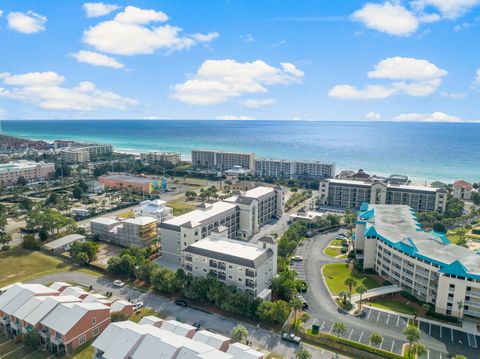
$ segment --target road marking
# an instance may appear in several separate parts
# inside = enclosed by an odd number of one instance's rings
[[[3,358],[15,352],[24,347],[24,345],[21,345],[19,346],[13,350],[9,352],[4,354],[1,358]]]
[[[395,340],[392,339],[392,343],[390,351],[393,352],[393,351]]]
[[[323,330],[325,322],[327,321],[325,320],[324,320],[320,328],[320,330]]]
[[[468,346],[472,347],[471,346],[470,339],[470,335],[471,334],[467,333],[467,338]]]
[[[450,327],[451,333],[451,341],[453,342],[454,341],[453,336],[453,331]]]
[[[353,329],[352,329],[348,338],[349,341],[353,333]]]
[[[2,346],[9,343],[10,341],[11,343],[11,340],[7,340],[7,341],[1,344],[0,345],[1,348]]]
[[[372,311],[373,310],[369,309],[369,312],[367,318],[368,320],[370,316],[372,312]]]
[[[333,330],[333,325],[332,325],[328,333],[329,334],[331,334],[332,328]]]
[[[27,359],[31,355],[39,351],[41,349],[39,349],[35,350],[35,351],[28,354],[21,359]]]
[[[474,335],[472,334],[474,340],[473,340],[475,344],[474,345],[474,346],[472,347],[477,348],[477,346],[476,335]]]
[[[430,322],[429,324],[429,337],[431,334],[431,326],[432,326]]]
[[[398,328],[400,317],[399,315],[397,321],[396,325]]]
[[[362,340],[363,334],[365,332],[362,331],[360,336],[358,342],[361,343],[361,338]]]
[[[430,353],[430,352],[427,348],[427,359],[429,359]]]
[[[440,338],[442,338],[442,326],[440,326]]]
[[[378,323],[381,313],[381,312],[379,312],[376,320]]]
[[[388,323],[390,318],[390,314],[389,312],[386,323],[388,326]]]

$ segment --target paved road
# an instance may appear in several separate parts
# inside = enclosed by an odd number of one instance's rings
[[[176,306],[171,299],[165,297],[155,293],[145,293],[133,288],[125,287],[120,289],[113,286],[113,284],[110,280],[93,276],[82,272],[65,272],[39,277],[30,282],[46,284],[56,281],[64,281],[85,286],[92,286],[97,292],[104,293],[108,291],[113,292],[114,296],[121,297],[135,301],[142,300],[146,306],[150,307],[164,315],[173,318],[180,317],[183,321],[188,323],[199,322],[203,328],[219,333],[223,335],[230,336],[231,329],[238,324],[238,321],[228,318],[203,312],[189,307],[183,308]],[[254,347],[259,347],[269,351],[277,353],[287,358],[294,358],[295,352],[299,349],[296,345],[285,342],[281,340],[279,335],[269,331],[247,323],[242,323],[247,327],[249,334],[248,340],[252,341]],[[335,354],[319,348],[304,344],[305,349],[309,350],[312,354],[312,358],[327,359],[335,358]],[[339,356],[339,358],[348,359],[344,357]]]
[[[307,259],[296,270],[303,273],[309,285],[309,291],[305,296],[309,304],[309,310],[312,320],[307,324],[311,325],[313,321],[322,326],[324,330],[329,331],[334,321],[343,321],[347,327],[347,331],[344,336],[348,338],[368,344],[368,338],[372,332],[380,332],[384,337],[384,343],[381,348],[398,352],[405,341],[402,332],[406,324],[406,317],[402,316],[389,315],[373,309],[365,311],[365,315],[361,318],[341,313],[331,297],[323,281],[321,274],[321,268],[324,264],[345,262],[344,260],[331,258],[323,254],[323,250],[328,244],[341,230],[325,234],[318,235],[298,248],[299,254]],[[480,350],[476,348],[478,341],[480,345],[480,337],[468,338],[461,335],[455,331],[451,332],[443,328],[441,336],[438,326],[432,329],[428,326],[421,325],[421,341],[429,348],[428,359],[434,358],[445,359],[456,354],[462,354],[470,358],[480,358]]]

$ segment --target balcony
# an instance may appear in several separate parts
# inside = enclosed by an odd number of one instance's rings
[[[47,339],[49,335],[49,330],[48,328],[44,328],[39,331],[39,335],[43,337],[45,339]]]
[[[255,288],[256,284],[254,281],[250,280],[247,279],[245,283],[245,286],[251,288]]]
[[[255,271],[250,269],[246,269],[245,271],[245,275],[249,277],[254,278],[256,277],[256,273]]]
[[[186,264],[185,266],[185,270],[190,271],[192,271],[193,268],[191,264]]]
[[[0,318],[0,324],[7,325],[8,325],[10,321],[8,316],[2,316],[4,317]]]
[[[188,255],[186,256],[185,257],[185,261],[192,262],[192,256]]]
[[[50,342],[55,345],[59,345],[63,343],[62,342],[63,337],[58,338],[57,336],[50,336]]]
[[[209,263],[210,267],[214,268],[218,268],[218,266],[217,262],[216,262],[212,260],[211,259]]]
[[[225,263],[218,263],[218,269],[221,270],[226,270],[226,266]]]
[[[226,274],[223,272],[219,272],[217,277],[218,277],[219,280],[226,280]]]

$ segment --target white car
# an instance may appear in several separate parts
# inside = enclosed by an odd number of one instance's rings
[[[113,283],[116,287],[121,288],[123,288],[125,285],[125,283],[120,280],[115,280]]]
[[[301,256],[298,255],[294,256],[291,258],[291,261],[296,262],[301,262],[305,259]]]
[[[142,308],[143,308],[144,304],[142,301],[137,301],[139,302],[134,303],[134,310],[138,310]]]

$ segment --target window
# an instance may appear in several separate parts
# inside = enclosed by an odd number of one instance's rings
[[[83,335],[79,337],[79,345],[81,345],[85,343],[86,341],[86,337],[87,336]],[[97,327],[96,329],[98,329]]]
[[[92,336],[97,336],[99,333],[99,327],[95,327],[92,331]]]
[[[94,318],[96,317],[92,318],[92,325],[95,325],[96,323],[96,318]]]

